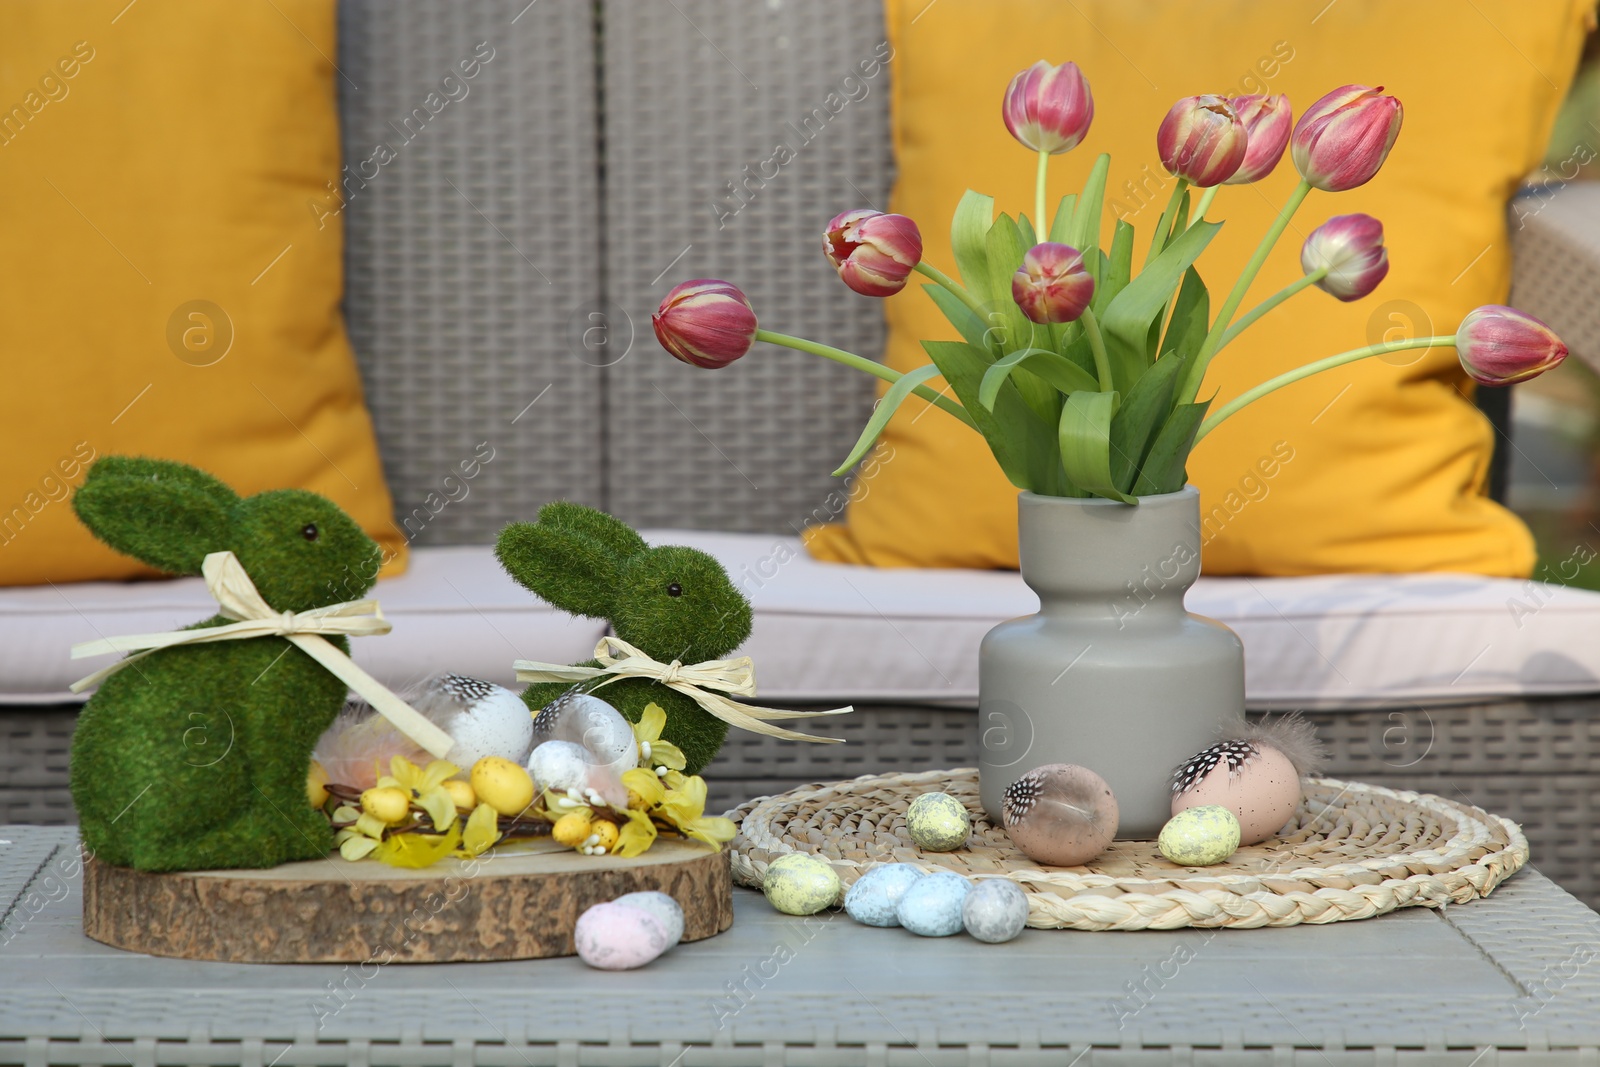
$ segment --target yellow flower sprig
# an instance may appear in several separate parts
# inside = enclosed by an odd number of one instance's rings
[[[458,819],[455,799],[446,783],[461,771],[458,766],[439,759],[422,768],[401,756],[391,759],[391,775],[380,777],[373,789],[363,792],[360,809],[345,803],[333,812],[337,843],[342,857],[352,861],[372,856],[395,867],[424,868],[451,854],[473,859],[501,839],[496,811],[488,804],[477,804],[464,822]],[[427,814],[430,826],[424,829],[417,815]]]

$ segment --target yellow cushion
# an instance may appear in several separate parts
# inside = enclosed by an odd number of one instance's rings
[[[1077,61],[1090,80],[1097,110],[1092,129],[1079,149],[1051,160],[1049,204],[1080,186],[1098,153],[1113,154],[1102,242],[1119,215],[1137,226],[1136,262],[1172,187],[1155,154],[1155,127],[1176,98],[1197,93],[1287,92],[1297,115],[1326,91],[1350,82],[1386,86],[1405,106],[1404,126],[1386,166],[1369,185],[1341,194],[1312,193],[1252,288],[1245,309],[1299,276],[1303,236],[1331,215],[1366,212],[1383,221],[1393,269],[1373,295],[1348,305],[1311,289],[1267,317],[1214,361],[1202,394],[1225,401],[1249,386],[1307,361],[1390,335],[1451,332],[1468,309],[1507,298],[1510,262],[1504,208],[1520,177],[1536,165],[1577,60],[1594,0],[1542,0],[1509,8],[1451,0],[1254,2],[1004,0],[987,4],[888,0],[898,181],[892,208],[920,222],[929,260],[953,275],[948,219],[967,187],[996,196],[999,210],[1032,212],[1033,155],[1009,137],[998,114],[1009,77],[1040,58]],[[1517,517],[1482,496],[1493,440],[1451,349],[1363,361],[1282,390],[1235,416],[1197,448],[1187,468],[1206,515],[1203,564],[1208,573],[1287,575],[1336,571],[1454,571],[1526,576],[1535,562],[1531,537]],[[822,559],[894,566],[1016,566],[1015,494],[976,433],[913,402],[892,421],[870,483],[853,493],[845,524],[812,530],[811,550]],[[1227,222],[1198,264],[1217,307],[1298,177],[1287,156],[1268,180],[1221,189],[1208,218]],[[918,339],[957,336],[915,285],[888,301],[888,364],[904,371],[928,363]]]
[[[340,217],[316,217],[341,166],[333,60],[336,48],[334,0],[276,0],[272,3],[170,4],[106,2],[15,4],[0,43],[0,284],[7,310],[1,321],[0,585],[122,578],[149,572],[92,539],[72,514],[68,497],[93,457],[122,452],[175,459],[208,469],[243,493],[300,486],[333,498],[384,546],[389,572],[404,568],[405,539],[396,528],[357,369],[341,320],[342,230]]]

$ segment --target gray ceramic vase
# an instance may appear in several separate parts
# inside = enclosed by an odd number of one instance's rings
[[[1238,637],[1224,625],[1186,612],[1183,597],[1200,573],[1199,493],[1188,486],[1180,492],[1143,498],[1136,507],[1098,498],[1072,499],[1022,493],[1018,501],[1021,574],[1041,600],[1040,613],[1000,624],[986,635],[980,649],[980,776],[983,807],[998,824],[1003,789],[1031,769],[1047,763],[1075,763],[1099,773],[1111,787],[1120,809],[1119,839],[1153,839],[1170,814],[1169,774],[1177,765],[1242,724],[1244,700],[1243,647]]]

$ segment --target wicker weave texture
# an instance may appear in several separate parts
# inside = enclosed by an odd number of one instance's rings
[[[340,82],[347,192],[343,214],[347,237],[346,311],[400,524],[417,543],[487,542],[507,521],[530,517],[541,503],[558,496],[601,505],[601,372],[580,345],[584,315],[599,308],[596,78],[592,6],[575,3],[520,5],[470,0],[445,5],[419,0],[348,0],[340,6]],[[476,76],[465,78],[461,63],[476,64]],[[378,145],[394,154],[384,163]]]
[[[793,533],[811,522],[839,516],[841,484],[828,474],[848,452],[871,409],[872,379],[816,357],[764,345],[736,365],[712,373],[667,358],[650,334],[649,316],[672,285],[694,277],[725,277],[745,289],[763,325],[877,357],[884,339],[880,304],[842,286],[821,254],[821,234],[832,214],[863,205],[885,210],[891,172],[887,111],[889,66],[867,77],[859,65],[887,54],[880,6],[851,0],[726,4],[711,0],[604,0],[606,292],[632,325],[632,353],[607,370],[610,508],[634,525]]]

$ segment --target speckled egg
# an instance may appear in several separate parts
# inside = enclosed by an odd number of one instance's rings
[[[968,879],[952,871],[943,871],[925,875],[912,884],[901,897],[897,910],[897,917],[901,926],[919,936],[940,937],[956,934],[963,929],[963,903],[973,887]]]
[[[968,933],[976,939],[989,943],[1003,943],[1016,937],[1025,928],[1028,916],[1028,904],[1025,892],[1017,883],[1005,878],[986,878],[979,881],[967,895],[962,906],[963,925]]]
[[[1021,776],[1003,790],[1003,824],[1013,844],[1036,863],[1055,866],[1075,866],[1088,863],[1107,848],[1115,836],[1119,823],[1119,808],[1108,784],[1097,773],[1076,764],[1045,764]]]
[[[846,893],[844,903],[847,914],[857,922],[874,927],[893,927],[899,925],[897,911],[900,900],[908,888],[925,874],[922,870],[910,864],[890,863],[872,868],[855,881]]]
[[[593,905],[579,917],[573,934],[578,955],[587,964],[598,969],[625,970],[643,966],[658,957],[670,947],[667,932],[655,917],[643,909],[612,902]]]
[[[816,913],[835,904],[840,894],[841,884],[836,872],[824,861],[805,853],[790,853],[771,862],[763,880],[763,893],[776,910],[790,915],[808,915]]]
[[[1225,806],[1237,817],[1241,830],[1240,844],[1249,845],[1269,840],[1290,820],[1302,799],[1301,778],[1290,758],[1272,745],[1246,740],[1231,740],[1216,743],[1184,763],[1173,774],[1172,814],[1190,808],[1211,805]]]
[[[906,815],[907,830],[914,843],[926,850],[943,852],[958,849],[965,844],[971,833],[971,818],[965,806],[953,796],[942,792],[930,792],[916,797],[909,806]]]
[[[1232,811],[1217,804],[1183,809],[1173,816],[1161,830],[1158,840],[1159,851],[1170,861],[1181,866],[1197,867],[1213,865],[1227,860],[1240,846],[1240,823]]]
[[[660,922],[668,938],[668,947],[677,945],[682,939],[685,923],[683,909],[676,900],[668,894],[657,891],[639,891],[616,897],[612,903],[641,909],[650,914]]]

